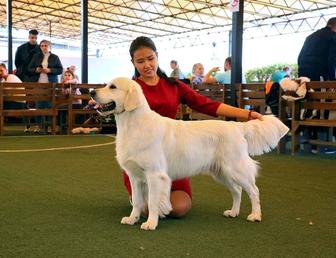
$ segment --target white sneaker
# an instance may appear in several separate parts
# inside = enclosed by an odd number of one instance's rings
[[[37,125],[34,129],[34,133],[38,133],[36,134],[40,133],[40,129]]]
[[[30,133],[31,131],[30,127],[26,126],[24,130],[25,133]]]

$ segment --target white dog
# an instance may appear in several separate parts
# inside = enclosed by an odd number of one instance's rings
[[[115,114],[117,128],[116,149],[117,159],[121,167],[127,172],[131,183],[133,208],[129,217],[122,218],[121,223],[133,225],[139,220],[141,212],[148,203],[149,215],[147,221],[141,225],[141,229],[153,230],[157,227],[159,218],[170,213],[171,209],[170,197],[171,181],[176,179],[193,176],[207,171],[215,180],[227,185],[233,197],[233,205],[231,209],[224,211],[224,216],[231,217],[239,216],[242,188],[246,191],[252,203],[252,211],[246,220],[253,221],[261,221],[261,211],[259,195],[259,191],[255,183],[258,167],[258,163],[248,155],[259,155],[269,151],[276,146],[279,140],[288,132],[288,128],[274,116],[264,116],[262,121],[258,120],[252,120],[245,123],[221,121],[182,121],[163,117],[151,110],[142,92],[141,88],[135,81],[125,78],[116,78],[107,84],[104,88],[91,92],[92,98],[101,105],[99,111],[102,115]],[[144,182],[148,188],[148,196],[144,196],[143,187]]]

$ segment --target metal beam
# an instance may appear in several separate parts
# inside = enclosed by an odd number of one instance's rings
[[[88,81],[88,0],[81,0],[81,75],[82,83],[87,83]]]
[[[12,73],[13,69],[13,58],[12,35],[12,0],[7,0],[7,22],[8,40],[8,69],[9,73]]]
[[[242,52],[243,44],[242,46],[243,40],[243,28],[244,22],[243,18],[244,10],[244,0],[239,0],[239,12],[233,12],[232,19],[232,61],[231,80],[230,97],[231,105],[236,106],[236,102],[235,83],[242,83]]]

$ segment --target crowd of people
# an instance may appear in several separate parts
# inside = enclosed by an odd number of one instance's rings
[[[47,40],[41,40],[39,45],[37,41],[38,37],[38,31],[34,29],[29,31],[28,41],[18,47],[15,56],[15,63],[16,69],[14,70],[14,74],[9,74],[5,64],[1,63],[0,66],[0,78],[2,82],[10,82],[14,83],[28,82],[47,83],[51,82],[55,83],[59,82],[63,83],[62,93],[66,95],[70,94],[69,88],[64,85],[72,83],[75,84],[79,83],[78,77],[75,73],[76,67],[72,65],[64,70],[61,59],[55,54],[51,53],[51,42]],[[4,102],[4,108],[7,109],[11,108],[14,109],[33,108],[35,107],[41,109],[46,108],[50,108],[50,102],[40,101],[34,103]],[[46,123],[46,117],[38,116],[36,119],[36,125],[33,131],[36,133],[40,133],[41,129]],[[30,119],[26,119],[26,125],[25,132],[31,132],[30,123]],[[81,94],[78,88],[74,94],[80,95]],[[80,104],[78,101],[73,104]]]

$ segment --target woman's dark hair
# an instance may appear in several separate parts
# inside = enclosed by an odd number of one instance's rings
[[[134,52],[143,47],[149,48],[155,52],[157,52],[156,46],[155,45],[153,41],[149,38],[144,36],[139,36],[141,37],[138,37],[131,43],[129,51],[132,61],[133,61],[134,56]],[[164,79],[170,84],[178,85],[178,83],[176,79],[167,76],[164,71],[161,70],[160,67],[158,67],[157,74],[159,77]],[[135,67],[135,71],[134,76],[136,78],[140,76],[140,74]]]

